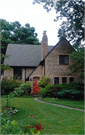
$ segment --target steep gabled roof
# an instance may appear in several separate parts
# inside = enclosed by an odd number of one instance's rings
[[[10,58],[5,58],[4,63],[4,64],[8,65],[7,64],[10,66],[14,66],[29,67],[35,67],[40,63],[41,59],[41,45],[29,45],[15,44],[8,44],[6,52],[6,55]],[[54,47],[52,46],[48,46],[48,52]]]

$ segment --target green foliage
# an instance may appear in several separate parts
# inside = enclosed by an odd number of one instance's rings
[[[79,90],[83,91],[84,89],[84,83],[74,82],[67,84],[65,83],[53,85],[56,86],[58,89],[59,90],[72,89]]]
[[[14,91],[9,94],[10,97],[15,97],[15,96],[19,97],[23,95],[23,93],[27,92],[27,94],[28,92],[30,96],[31,88],[30,82],[25,82],[27,83],[22,83],[19,87],[15,88]]]
[[[84,99],[84,92],[80,90],[71,89],[69,90],[63,90],[57,93],[56,96],[57,97],[61,99],[63,98],[66,99],[70,99],[79,100]]]
[[[68,84],[62,83],[64,84],[58,84],[54,85],[56,84],[50,85],[44,86],[46,87],[39,90],[41,91],[39,91],[42,97],[56,97],[56,93],[60,92],[61,94],[63,90],[69,90],[70,92],[70,89],[74,89],[74,92],[76,89],[77,92],[76,93],[78,92],[83,93],[84,91],[84,83],[74,82]],[[71,90],[70,94],[72,92]],[[77,95],[78,95],[79,94],[77,94]]]
[[[76,50],[76,51],[71,53],[70,56],[70,57],[72,61],[72,64],[69,66],[70,72],[71,70],[70,74],[75,73],[77,73],[80,77],[82,80],[83,82],[84,78],[84,47],[82,48],[80,48]]]
[[[37,81],[38,86],[43,88],[47,85],[49,84],[50,80],[51,79],[46,76],[42,76],[38,82]]]
[[[40,91],[39,91],[42,97],[46,97],[49,96],[50,97],[51,96],[50,92],[52,88],[52,86],[51,85],[47,85],[45,88],[41,88]]]
[[[1,64],[1,68],[0,66],[1,70],[2,71],[6,70],[10,70],[12,69],[8,66],[10,65]],[[8,58],[8,56],[7,55],[1,54],[0,59],[1,59],[1,63],[3,63],[4,58]]]
[[[13,91],[14,91],[15,88],[20,86],[21,82],[17,81],[13,78],[12,80],[12,78],[8,79],[7,77],[4,77],[1,84],[1,93],[2,95],[6,95]]]
[[[30,90],[31,89],[31,85],[30,82],[25,82],[27,83],[22,83],[20,86],[21,89],[26,90]]]
[[[21,26],[21,25],[18,21],[12,22],[10,23],[3,19],[0,19],[1,25],[1,40],[0,38],[1,42],[1,51],[3,55],[5,55],[7,46],[9,43],[12,44],[35,44],[40,45],[40,43],[37,37],[37,33],[35,33],[35,29],[34,27],[30,27],[30,26],[27,22],[27,24],[24,25],[26,26]],[[1,64],[3,64],[4,58],[1,60]]]
[[[82,0],[77,0],[79,1],[75,0],[71,1],[72,0],[53,0],[55,1],[51,0],[52,1],[48,0],[50,1],[46,0],[33,0],[33,4],[38,3],[38,4],[42,3],[44,4],[42,4],[44,8],[48,11],[49,11],[54,8],[56,12],[56,19],[53,20],[56,22],[59,20],[63,20],[63,18],[65,18],[61,25],[61,27],[58,31],[58,37],[62,38],[60,37],[64,36],[70,41],[76,45],[74,46],[78,46],[81,45],[81,41],[83,40],[84,42],[84,17],[83,19],[84,15],[84,1]],[[70,27],[67,27],[68,26]]]
[[[17,96],[18,97],[23,95],[24,91],[24,90],[19,87],[17,88],[15,88],[14,91],[9,94],[10,97],[14,97]]]
[[[12,121],[8,120],[6,124],[5,122],[1,127],[1,134],[22,134],[23,133],[21,127],[19,127],[19,126],[15,120]]]

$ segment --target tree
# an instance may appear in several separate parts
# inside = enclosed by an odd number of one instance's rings
[[[70,70],[71,71],[70,74],[74,73],[78,72],[77,73],[80,77],[82,80],[83,82],[84,78],[84,47],[80,48],[79,47],[76,51],[71,53],[70,55],[71,61],[72,59],[72,64],[68,67]]]
[[[1,59],[0,57],[1,61],[1,68],[0,66],[1,70],[0,68],[1,71],[7,70],[11,70],[11,67],[10,69],[9,65],[2,64],[3,62],[3,60],[6,56],[8,59],[8,56],[3,54],[1,54]]]
[[[7,46],[9,43],[12,44],[35,44],[40,45],[40,43],[37,37],[37,33],[35,33],[35,29],[34,27],[30,27],[30,24],[26,23],[25,26],[21,26],[21,25],[18,21],[12,22],[10,23],[3,19],[0,19],[1,23],[1,33],[0,31],[1,36],[0,38],[1,44],[1,59],[0,57],[1,61],[1,70],[4,71],[2,70],[7,70],[12,69],[7,65],[3,64],[4,58],[8,56],[5,55]]]
[[[84,39],[84,24],[83,26],[84,20],[83,21],[84,13],[84,4],[83,0],[33,0],[33,4],[37,3],[42,4],[43,4],[43,7],[48,11],[52,10],[54,8],[56,12],[56,19],[53,20],[58,21],[60,19],[66,18],[66,20],[62,22],[61,27],[58,31],[58,36],[60,39],[63,34],[61,33],[64,33],[64,36],[76,46],[77,46],[81,45],[81,41],[85,40]]]
[[[1,53],[5,55],[7,46],[9,43],[14,44],[35,44],[39,45],[40,43],[37,37],[37,33],[35,33],[35,28],[33,27],[29,27],[31,26],[27,23],[26,22],[25,26],[21,26],[21,25],[18,21],[12,22],[10,23],[3,19],[0,20],[1,22],[1,40],[0,38],[1,42]],[[4,57],[2,57],[1,63],[3,63]]]

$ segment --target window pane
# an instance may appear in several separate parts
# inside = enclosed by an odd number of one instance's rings
[[[54,84],[59,84],[59,77],[54,77]]]
[[[67,64],[68,64],[68,56],[65,56],[64,59],[64,63]]]
[[[67,78],[66,77],[62,77],[62,83],[67,83]]]
[[[60,55],[59,58],[59,64],[69,64],[69,59],[68,55]]]
[[[63,64],[63,56],[61,54],[59,57],[59,64]]]
[[[18,77],[21,81],[22,77],[22,68],[14,68],[14,76],[15,76],[17,80]]]
[[[70,83],[74,81],[74,77],[70,77]]]

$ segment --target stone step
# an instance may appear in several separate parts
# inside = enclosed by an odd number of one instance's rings
[[[38,97],[39,95],[39,93],[33,93],[33,97]]]

